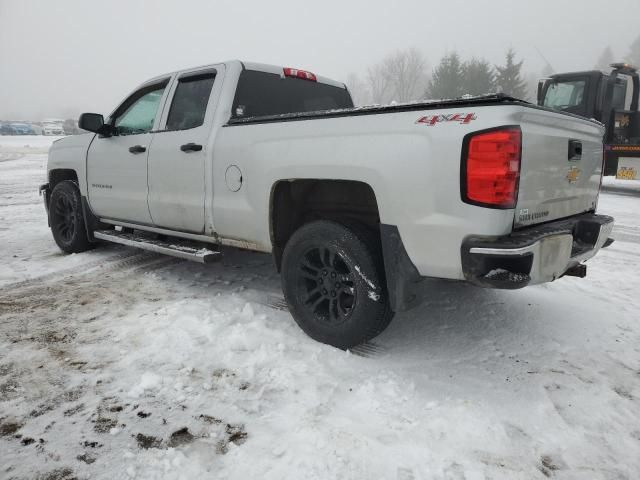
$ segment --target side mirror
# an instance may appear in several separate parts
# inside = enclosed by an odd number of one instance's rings
[[[553,79],[547,78],[543,78],[538,81],[537,96],[537,103],[539,106],[543,106],[544,102],[544,98],[543,96],[547,86],[551,81]]]
[[[92,132],[107,136],[111,136],[112,132],[111,126],[104,123],[104,119],[103,115],[95,113],[84,113],[80,115],[78,122],[79,128]]]

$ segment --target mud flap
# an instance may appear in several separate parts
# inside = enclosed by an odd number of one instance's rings
[[[99,230],[107,228],[108,226],[100,222],[98,218],[92,212],[87,200],[86,196],[81,196],[81,202],[83,214],[87,236],[89,242],[94,243],[97,241],[94,236],[93,231]]]
[[[397,227],[392,225],[381,224],[380,229],[387,288],[392,310],[396,312],[406,311],[416,307],[422,302],[422,283],[425,278],[420,275],[417,269],[410,259],[405,249]]]

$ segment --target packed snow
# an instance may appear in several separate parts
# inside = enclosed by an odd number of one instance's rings
[[[45,181],[46,151],[52,138],[0,136],[0,479],[97,479],[400,479],[636,479],[640,477],[640,274],[640,183],[606,180],[599,211],[616,217],[615,243],[590,261],[587,279],[564,278],[551,284],[510,291],[485,290],[455,282],[431,281],[425,286],[426,303],[415,311],[398,315],[387,331],[370,343],[346,353],[306,338],[287,311],[271,256],[226,248],[222,262],[207,266],[115,245],[104,245],[83,254],[62,255],[51,238],[38,188]]]

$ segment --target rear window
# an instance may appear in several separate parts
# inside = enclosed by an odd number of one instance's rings
[[[250,70],[244,70],[240,76],[233,107],[233,118],[240,118],[306,112],[335,109],[352,108],[353,103],[346,88],[341,88],[321,83],[295,78],[285,77],[275,74]]]
[[[557,81],[550,83],[546,91],[543,105],[555,109],[579,115],[586,116],[587,112],[586,95],[588,91],[588,79],[575,79],[577,80]]]

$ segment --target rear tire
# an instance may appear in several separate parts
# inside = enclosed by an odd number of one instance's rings
[[[61,250],[67,253],[78,253],[83,252],[91,248],[91,244],[87,237],[83,213],[80,193],[76,183],[70,180],[66,180],[58,183],[53,190],[49,205],[49,221],[54,239]]]
[[[282,261],[282,284],[285,298],[295,321],[312,339],[343,349],[348,349],[374,338],[388,326],[394,314],[391,309],[387,291],[379,238],[357,224],[347,226],[337,222],[321,220],[306,224],[297,230],[286,244]]]

